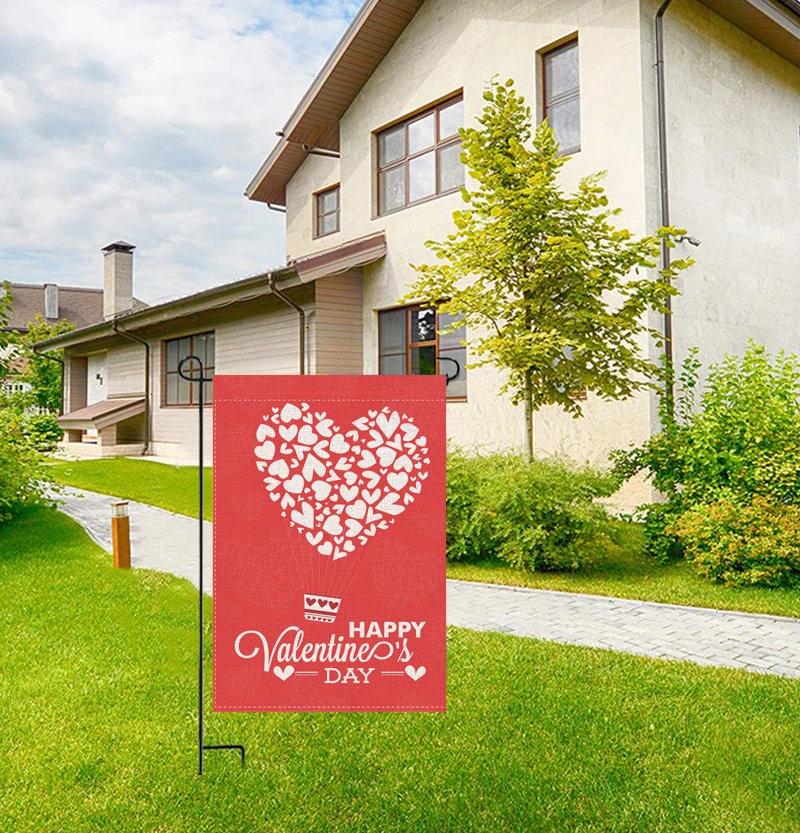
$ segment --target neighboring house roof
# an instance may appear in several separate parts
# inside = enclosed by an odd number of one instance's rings
[[[58,286],[58,319],[47,319],[52,322],[68,320],[78,328],[103,320],[103,293],[101,289]],[[33,284],[11,283],[9,289],[12,296],[12,303],[10,319],[5,329],[25,332],[30,322],[38,315],[45,316],[45,284]]]
[[[73,323],[76,328],[82,328],[103,320],[103,290],[98,288],[78,287],[67,287],[58,285],[58,318],[46,319],[50,323],[65,321]],[[11,313],[8,325],[3,329],[21,332],[26,332],[29,324],[38,315],[45,317],[45,284],[10,283],[9,290],[12,297]],[[145,308],[147,304],[137,299],[133,299],[133,310]]]
[[[366,0],[325,64],[278,135],[281,137],[245,190],[247,199],[286,206],[286,185],[307,157],[303,145],[339,151],[339,121],[425,0]],[[699,0],[705,5],[800,68],[800,0]]]
[[[115,331],[130,332],[182,318],[208,310],[250,300],[271,293],[270,283],[272,277],[281,281],[281,289],[290,288],[376,261],[386,254],[385,232],[379,232],[292,262],[288,265],[145,308],[120,315],[113,320],[105,321],[66,333],[38,343],[36,348],[44,351],[77,345],[113,336]]]

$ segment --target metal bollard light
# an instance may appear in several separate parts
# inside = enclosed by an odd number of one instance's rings
[[[127,500],[113,503],[111,507],[112,511],[111,523],[112,533],[113,564],[115,568],[129,569],[131,565],[130,558],[130,530]]]

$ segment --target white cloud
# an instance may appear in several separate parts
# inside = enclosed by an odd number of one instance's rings
[[[55,3],[50,0],[5,0],[0,10],[0,279],[99,286],[102,274],[100,247],[120,237],[136,244],[135,289],[137,296],[152,302],[239,278],[283,261],[283,218],[241,194],[274,143],[274,132],[281,127],[357,9],[357,0],[300,3],[289,0],[154,0],[89,0]]]

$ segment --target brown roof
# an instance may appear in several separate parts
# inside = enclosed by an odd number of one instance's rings
[[[285,185],[307,156],[301,145],[339,150],[339,120],[421,6],[424,0],[366,0],[284,127],[281,138],[244,193],[250,199],[285,206]]]
[[[366,0],[280,133],[281,137],[245,190],[247,199],[286,206],[286,185],[307,157],[303,145],[339,151],[339,121],[425,0]],[[800,0],[780,0],[780,7],[766,0],[699,0],[704,4],[794,64],[800,65]]]
[[[70,321],[78,329],[103,321],[103,290],[98,288],[58,286],[58,319],[46,319],[51,323],[58,321]],[[9,323],[4,329],[26,332],[29,324],[38,314],[45,316],[45,284],[10,283],[10,291],[12,298],[12,305]],[[147,304],[135,298],[132,306],[134,310],[145,308]]]
[[[53,322],[67,320],[74,323],[76,327],[86,326],[103,319],[103,293],[101,289],[59,286],[58,297],[58,319],[48,319]],[[45,316],[45,286],[41,284],[31,284],[11,283],[12,306],[10,320],[6,328],[26,332],[29,323],[39,314]]]
[[[59,425],[65,428],[84,428],[95,427],[100,429],[145,412],[145,398],[120,398],[103,400],[83,408],[64,415],[58,418]]]

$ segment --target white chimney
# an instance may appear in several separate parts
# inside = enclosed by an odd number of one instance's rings
[[[57,284],[44,284],[44,295],[45,319],[57,319],[59,315],[58,288]]]
[[[103,248],[104,256],[104,276],[103,309],[105,319],[109,319],[131,310],[133,305],[132,284],[132,266],[134,245],[125,242],[120,240]]]

